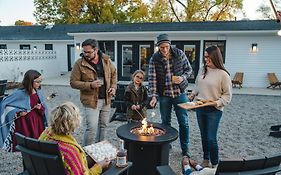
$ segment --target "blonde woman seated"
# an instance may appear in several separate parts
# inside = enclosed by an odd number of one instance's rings
[[[65,166],[66,174],[75,175],[98,175],[102,173],[102,169],[108,167],[110,161],[106,160],[101,162],[97,162],[93,167],[89,168],[87,163],[86,156],[85,152],[72,135],[73,131],[80,126],[81,118],[78,108],[74,104],[70,102],[66,102],[57,107],[53,109],[49,118],[49,127],[43,132],[39,138],[41,140],[57,142],[61,153],[63,162]]]

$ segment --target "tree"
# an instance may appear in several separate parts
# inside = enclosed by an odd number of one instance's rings
[[[242,0],[149,0],[151,1],[143,0],[34,0],[35,8],[34,16],[39,24],[61,24],[96,23],[116,23],[139,22],[149,22],[188,21],[217,20],[226,20],[233,19],[236,10],[242,9]]]
[[[15,20],[15,25],[18,26],[31,26],[34,24],[32,22],[28,22],[23,20],[17,20],[16,22]]]
[[[258,14],[259,15],[264,19],[276,19],[275,13],[274,12],[271,6],[269,1],[265,1],[267,2],[263,2],[256,11]],[[281,11],[281,0],[273,0],[273,4],[275,5],[276,10],[277,10]]]
[[[243,6],[242,5],[243,0],[184,0],[174,0],[176,1],[178,5],[180,5],[183,10],[181,13],[175,15],[184,17],[185,18],[181,21],[210,21],[229,20],[234,19],[237,10],[241,10]]]
[[[56,24],[60,24],[64,23],[68,24],[89,23],[117,23],[126,21],[126,16],[122,8],[127,5],[128,1],[126,0],[102,0],[104,1],[96,0],[38,0],[34,0],[36,11],[35,9],[34,15],[36,19],[39,24],[49,24],[51,23]]]

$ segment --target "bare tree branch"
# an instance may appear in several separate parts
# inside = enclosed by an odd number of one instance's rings
[[[211,6],[210,7],[207,11],[205,17],[204,15],[203,21],[207,21],[206,20],[211,10],[215,7],[223,2],[224,1],[220,1],[218,4],[217,2],[215,3]]]
[[[171,0],[169,0],[170,5],[173,12],[175,16],[176,17],[178,22],[181,22],[179,18],[176,13],[172,3]]]
[[[217,18],[216,19],[217,22],[218,20],[226,8],[228,7],[229,3],[225,4],[225,5],[218,14]]]
[[[186,10],[187,8],[188,7],[179,0],[175,0],[182,5]]]

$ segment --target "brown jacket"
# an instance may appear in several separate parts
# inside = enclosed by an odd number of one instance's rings
[[[70,84],[72,88],[81,90],[80,91],[80,99],[81,103],[85,106],[94,108],[94,110],[97,106],[98,96],[98,92],[99,88],[91,88],[90,86],[91,82],[97,79],[97,74],[93,67],[85,60],[85,59],[81,58],[80,59],[76,61],[70,76]],[[116,91],[117,87],[117,76],[116,69],[112,63],[109,56],[104,54],[102,54],[102,60],[104,72],[105,80],[106,92],[107,92],[109,88],[114,88]],[[108,93],[106,93],[106,104],[110,104],[112,96],[111,95],[110,97]]]
[[[142,84],[138,90],[136,90],[133,83],[130,83],[127,87],[125,91],[124,98],[126,102],[127,108],[127,113],[126,115],[128,120],[137,120],[141,121],[145,116],[146,118],[146,108],[149,102],[147,89]],[[131,109],[132,105],[140,105],[141,108],[138,112]]]

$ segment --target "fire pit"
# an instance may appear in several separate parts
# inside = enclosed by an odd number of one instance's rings
[[[153,127],[153,124],[148,125],[145,117],[142,122],[142,125],[140,126],[136,126],[136,127],[131,129],[131,133],[132,133],[139,136],[160,136],[166,133],[165,132],[162,128]]]
[[[178,135],[177,130],[171,127],[157,123],[150,124],[145,127],[141,123],[133,122],[119,127],[116,132],[118,137],[124,140],[125,144],[125,147],[128,151],[128,160],[133,162],[133,166],[130,168],[129,173],[131,175],[156,175],[157,173],[156,166],[163,165],[169,165],[169,143],[177,139]],[[151,132],[152,128],[155,131]]]

